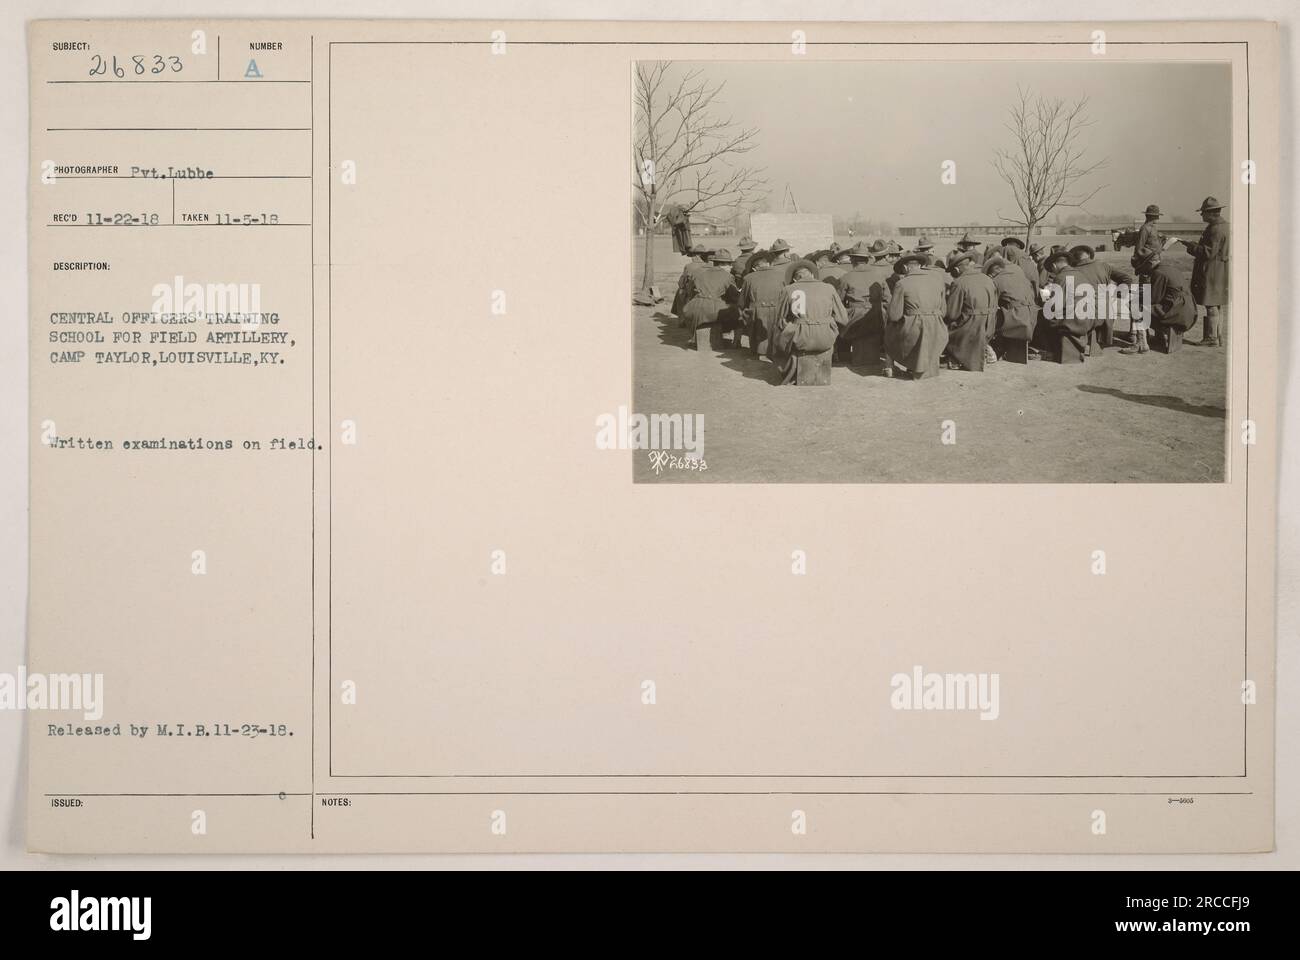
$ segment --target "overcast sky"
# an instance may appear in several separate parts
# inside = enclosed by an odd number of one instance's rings
[[[1004,126],[1019,83],[1048,98],[1088,96],[1093,125],[1087,132],[1087,157],[1111,161],[1091,182],[1105,187],[1088,206],[1089,213],[1140,213],[1149,202],[1159,204],[1167,220],[1200,220],[1194,209],[1207,194],[1223,198],[1229,189],[1230,69],[1227,64],[1012,62],[798,62],[674,64],[674,70],[700,66],[710,80],[727,82],[718,102],[718,112],[759,130],[758,147],[743,161],[767,168],[773,210],[779,211],[787,182],[802,211],[889,220],[898,226],[998,221],[998,214],[1018,216],[1010,190],[990,165],[995,146],[1012,147],[1014,138]],[[940,185],[941,162],[949,158],[957,163],[957,184]],[[1062,218],[1081,211],[1059,207]]]

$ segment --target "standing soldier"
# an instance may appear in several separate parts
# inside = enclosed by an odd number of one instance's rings
[[[745,278],[742,286],[740,303],[742,320],[749,331],[750,349],[751,356],[769,355],[770,349],[769,338],[776,321],[776,311],[784,285],[784,265],[779,269],[771,264],[771,251],[764,253],[756,253],[751,259],[751,271]]]
[[[692,245],[689,226],[689,212],[683,207],[677,204],[667,204],[661,210],[659,219],[666,221],[670,224],[672,232],[673,249],[675,253],[690,254]],[[654,236],[652,230],[648,235],[648,240],[652,240]]]
[[[852,365],[859,367],[877,367],[887,376],[893,376],[892,364],[884,356],[884,324],[890,296],[888,281],[893,271],[884,261],[888,248],[883,240],[878,240],[869,247],[863,241],[843,252],[851,259],[852,268],[839,279],[839,292],[846,311],[847,327],[842,337],[850,344]]]
[[[780,384],[829,385],[834,347],[840,331],[846,324],[844,309],[833,287],[817,279],[815,265],[807,261],[798,261],[792,271],[792,282],[784,288],[778,310],[778,327],[773,336],[773,359],[780,364]]]
[[[1229,224],[1220,216],[1223,205],[1211,196],[1204,200],[1199,211],[1207,226],[1197,244],[1182,241],[1194,259],[1191,288],[1196,304],[1205,308],[1202,338],[1198,345],[1207,346],[1222,346],[1223,328],[1222,308],[1228,303],[1229,244]]]
[[[711,254],[712,264],[695,272],[691,278],[689,298],[683,311],[692,331],[692,342],[701,354],[711,347],[714,351],[723,347],[723,331],[735,318],[735,306],[738,296],[731,270],[734,258],[729,250],[721,249]],[[707,347],[702,338],[708,337]]]
[[[932,279],[924,275],[925,254],[914,252],[899,257],[896,265],[902,269],[889,302],[885,335],[885,344],[888,357],[904,366],[914,380],[937,376],[940,369],[940,359],[948,342],[948,333],[944,322],[945,304],[941,291]]]
[[[1162,215],[1158,205],[1152,204],[1145,209],[1145,221],[1138,231],[1135,243],[1134,254],[1130,264],[1136,269],[1141,261],[1145,260],[1148,254],[1159,254],[1162,249],[1163,242],[1156,223]]]
[[[996,320],[997,293],[993,282],[983,271],[974,251],[969,250],[949,257],[948,267],[957,273],[947,298],[945,317],[949,336],[948,353],[960,367],[970,371],[982,372],[986,363],[996,362],[997,357],[989,343]]]

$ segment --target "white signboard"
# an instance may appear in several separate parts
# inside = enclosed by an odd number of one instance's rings
[[[797,254],[805,254],[815,250],[828,248],[833,240],[832,216],[828,214],[778,213],[751,214],[751,236],[760,247],[766,248],[778,238],[786,240]]]

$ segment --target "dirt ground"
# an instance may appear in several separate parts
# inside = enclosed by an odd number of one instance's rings
[[[1035,360],[1027,365],[999,361],[980,373],[944,370],[936,379],[914,382],[836,364],[828,387],[777,387],[771,363],[750,357],[748,350],[698,351],[687,348],[688,333],[663,305],[633,308],[634,411],[645,413],[703,413],[706,471],[654,470],[649,456],[635,458],[634,479],[640,482],[1211,482],[1223,479],[1226,437],[1226,374],[1228,350],[1187,345],[1173,355],[1124,356],[1115,348],[1075,366]],[[656,247],[656,278],[667,293],[673,289],[685,259]],[[940,443],[944,420],[956,423],[956,444]],[[634,275],[638,280],[643,247],[634,242]],[[1186,334],[1189,342],[1201,339],[1200,321]],[[1128,252],[1102,255],[1127,263]]]

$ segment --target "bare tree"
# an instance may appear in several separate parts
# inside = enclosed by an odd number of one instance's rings
[[[736,160],[756,147],[757,128],[739,128],[731,119],[715,116],[713,107],[725,84],[707,82],[698,69],[685,72],[675,83],[671,76],[671,61],[636,64],[633,186],[638,219],[645,229],[646,239],[641,288],[645,292],[654,281],[654,229],[668,203],[674,204],[682,213],[720,211],[737,213],[763,197],[765,182],[759,169],[738,164]]]
[[[1088,99],[1084,97],[1070,102],[1033,96],[1024,88],[1019,88],[1019,102],[1010,108],[1006,126],[1016,138],[1014,150],[996,149],[993,164],[1000,176],[1011,188],[1021,216],[1016,218],[999,215],[1002,220],[1025,228],[1027,248],[1035,229],[1058,207],[1083,208],[1104,186],[1097,186],[1090,190],[1081,182],[1106,166],[1107,158],[1091,161],[1085,159],[1084,132],[1093,123],[1086,115]]]

